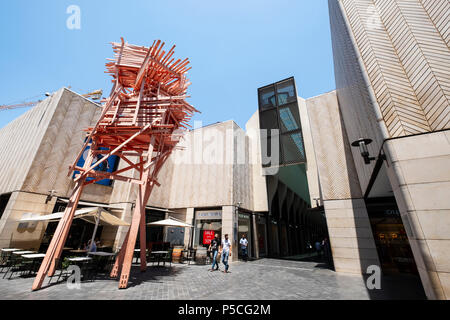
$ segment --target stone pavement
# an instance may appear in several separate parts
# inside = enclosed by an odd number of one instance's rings
[[[319,263],[268,259],[262,259],[257,261],[245,262],[237,262],[230,264],[230,275],[218,271],[212,272],[208,271],[209,266],[201,265],[172,264],[172,267],[154,267],[149,264],[147,272],[141,273],[137,264],[133,266],[128,289],[119,291],[117,281],[106,278],[98,278],[91,282],[82,282],[80,289],[69,289],[65,282],[50,285],[37,292],[31,292],[31,288],[34,278],[22,278],[15,275],[11,280],[1,278],[4,274],[0,274],[0,299],[29,299],[33,300],[44,299],[58,300],[63,299],[78,299],[82,300],[105,299],[111,300],[124,299],[139,300],[143,299],[154,300],[175,300],[179,299],[194,300],[222,299],[229,300],[247,299],[252,300],[275,300],[332,299],[336,300],[345,299],[424,299],[423,292],[407,279],[384,279],[382,283],[382,290],[370,291],[366,289],[364,279],[358,275],[339,274],[324,268]],[[46,287],[48,279],[43,283]]]

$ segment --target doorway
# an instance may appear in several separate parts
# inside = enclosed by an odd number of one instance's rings
[[[366,204],[373,234],[383,273],[388,274],[402,274],[402,273],[418,275],[418,271],[406,232],[394,197],[387,197],[385,198],[372,198],[366,200]]]

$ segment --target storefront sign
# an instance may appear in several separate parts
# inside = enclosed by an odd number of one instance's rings
[[[251,217],[247,214],[245,214],[239,213],[238,217],[240,218],[238,219],[242,219],[249,220],[250,218]]]
[[[197,220],[218,220],[222,219],[222,212],[220,211],[198,211],[197,213],[196,211],[196,216]]]
[[[204,230],[203,233],[203,244],[209,245],[214,238],[215,236],[215,231],[211,230]]]

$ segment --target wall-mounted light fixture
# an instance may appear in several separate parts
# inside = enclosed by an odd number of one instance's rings
[[[320,205],[320,202],[321,198],[317,197],[312,199],[315,200],[316,206],[317,207],[321,206]]]
[[[49,196],[48,194],[45,202],[45,204],[46,204],[51,201],[53,197],[56,193],[56,190],[50,190],[49,192]]]
[[[366,164],[370,164],[371,162],[372,161],[377,159],[374,157],[370,157],[370,155],[367,146],[368,145],[372,143],[372,140],[370,139],[366,139],[360,138],[359,140],[355,141],[351,144],[353,148],[354,147],[359,147],[362,158],[363,157],[365,165]]]

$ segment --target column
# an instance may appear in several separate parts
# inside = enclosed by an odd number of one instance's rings
[[[237,237],[238,219],[236,210],[235,206],[222,206],[222,239],[227,233],[232,245],[232,255],[230,260],[231,262],[238,261],[238,241]]]

